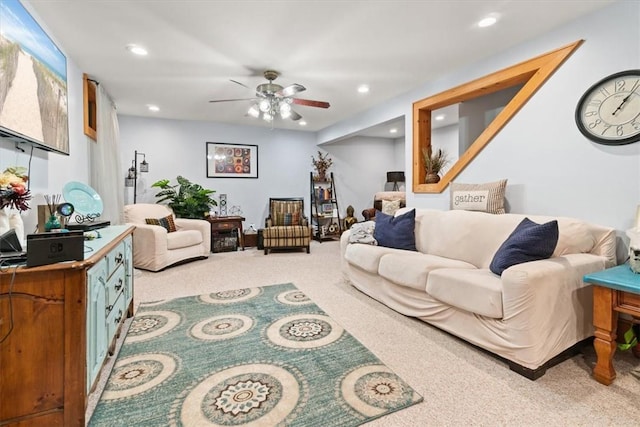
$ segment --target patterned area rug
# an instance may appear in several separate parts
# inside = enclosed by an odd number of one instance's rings
[[[202,295],[141,305],[133,320],[105,389],[89,423],[90,426],[246,426],[355,426],[423,401],[418,394],[291,283]]]

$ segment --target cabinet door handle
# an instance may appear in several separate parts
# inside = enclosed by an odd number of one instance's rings
[[[120,263],[122,262],[124,257],[122,253],[118,253],[118,254],[115,258],[116,263]]]
[[[113,305],[109,305],[107,306],[106,307],[106,313],[109,314],[109,312],[113,309]]]
[[[122,319],[123,310],[119,310],[119,314],[117,318],[114,320],[114,324],[119,324]]]
[[[115,287],[116,292],[117,291],[121,291],[119,290],[122,289],[123,285],[123,281],[124,280],[120,279],[119,278],[118,283]]]

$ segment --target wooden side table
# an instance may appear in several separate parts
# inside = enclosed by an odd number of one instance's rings
[[[594,299],[593,303],[595,335],[594,346],[597,357],[597,363],[593,370],[593,376],[599,382],[606,385],[611,384],[616,376],[612,361],[616,348],[616,332],[619,313],[625,313],[635,317],[640,317],[640,275],[633,272],[627,263],[616,267],[585,275],[584,282],[594,284]]]
[[[243,222],[245,218],[241,216],[210,216],[205,219],[211,224],[211,248],[214,249],[214,237],[222,232],[226,232],[236,229],[237,233],[239,245],[243,250],[245,249],[244,244]]]

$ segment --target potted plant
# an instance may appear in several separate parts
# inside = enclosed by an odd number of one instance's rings
[[[316,170],[316,174],[314,177],[314,181],[327,181],[326,173],[333,163],[333,160],[329,157],[328,153],[323,155],[321,151],[318,151],[318,160],[312,156],[312,164]]]
[[[441,149],[437,149],[434,153],[430,144],[428,147],[422,149],[425,165],[426,176],[425,181],[428,184],[436,183],[440,181],[440,173],[446,164],[448,164],[449,160],[445,151]]]
[[[176,217],[183,218],[191,218],[200,219],[204,218],[206,213],[210,211],[210,206],[217,206],[217,202],[209,196],[216,191],[203,188],[201,185],[193,183],[181,176],[177,176],[177,184],[171,185],[169,179],[163,179],[151,185],[162,190],[154,196],[160,199],[156,203],[168,201],[167,205],[171,207]]]

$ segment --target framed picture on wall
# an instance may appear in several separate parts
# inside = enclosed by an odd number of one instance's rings
[[[258,178],[258,145],[229,144],[225,143],[207,142],[206,147],[207,178]]]

